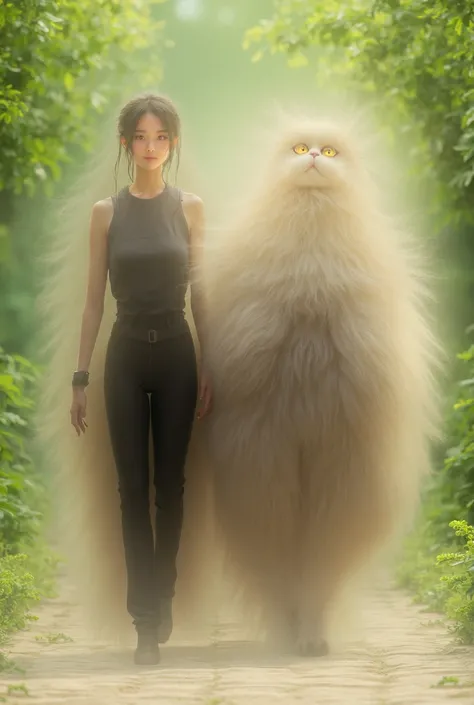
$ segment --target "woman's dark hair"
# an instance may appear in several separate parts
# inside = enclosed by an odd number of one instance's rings
[[[132,149],[132,145],[136,127],[142,116],[149,113],[154,115],[160,119],[170,138],[170,151],[167,159],[163,166],[163,178],[166,183],[165,170],[169,172],[175,152],[177,156],[176,174],[179,166],[180,140],[178,139],[177,146],[173,145],[175,138],[180,138],[181,134],[180,118],[174,105],[171,100],[164,96],[148,93],[130,100],[121,110],[118,120],[118,129],[119,139],[124,138],[126,143],[124,147],[119,142],[119,152],[115,167],[115,183],[117,191],[117,182],[122,151],[126,153],[128,164],[128,175],[132,182],[134,177],[134,165]]]

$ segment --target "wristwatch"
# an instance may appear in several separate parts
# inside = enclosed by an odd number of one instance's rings
[[[89,371],[79,370],[73,373],[72,382],[72,387],[86,387],[89,383]]]

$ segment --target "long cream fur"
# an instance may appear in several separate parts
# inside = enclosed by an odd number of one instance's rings
[[[208,298],[209,358],[214,394],[214,410],[206,423],[219,527],[236,586],[242,591],[245,606],[254,608],[271,638],[284,638],[305,653],[323,653],[326,644],[328,612],[348,579],[400,530],[406,527],[416,508],[421,481],[429,469],[429,440],[436,435],[437,405],[433,374],[439,354],[425,311],[429,298],[415,247],[380,210],[358,134],[332,123],[319,124],[317,120],[293,118],[279,123],[270,142],[271,154],[260,156],[266,166],[262,179],[232,227],[208,248],[205,277]],[[291,148],[299,142],[320,150],[329,144],[340,152],[335,158],[317,156],[318,171],[305,171],[313,157],[295,154]]]

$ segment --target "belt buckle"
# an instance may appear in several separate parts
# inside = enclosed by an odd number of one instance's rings
[[[151,329],[149,330],[148,331],[148,340],[150,343],[154,343],[157,342],[158,337],[157,332],[155,329]]]

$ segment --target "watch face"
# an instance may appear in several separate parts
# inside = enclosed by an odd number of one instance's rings
[[[89,379],[89,373],[85,371],[76,371],[73,375],[73,382],[72,382],[74,386],[87,386]]]

